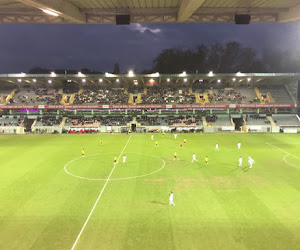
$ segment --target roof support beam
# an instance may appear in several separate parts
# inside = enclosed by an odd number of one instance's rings
[[[290,8],[288,12],[280,12],[278,15],[278,22],[295,22],[300,20],[300,5],[293,6],[295,7]]]
[[[79,23],[86,23],[86,18],[85,14],[80,12],[78,8],[67,1],[63,0],[17,0],[20,2],[36,8],[39,9],[43,10],[44,9],[49,10],[58,14],[62,17],[72,22]]]
[[[198,8],[202,6],[202,4],[206,1],[204,0],[181,0],[181,2],[178,13],[177,20],[179,22],[183,22],[187,21]]]

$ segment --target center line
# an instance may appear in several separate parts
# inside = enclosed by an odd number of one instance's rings
[[[129,142],[132,136],[131,134],[127,141],[117,160],[117,161],[114,165],[107,179],[96,201],[93,206],[91,211],[88,216],[83,226],[74,243],[71,249],[72,250],[74,250],[86,226],[97,204],[100,199],[105,188],[116,166],[121,156]]]

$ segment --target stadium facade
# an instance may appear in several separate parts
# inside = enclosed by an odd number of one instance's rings
[[[291,73],[287,74],[259,73],[246,74],[239,72],[235,74],[188,74],[184,72],[177,74],[161,74],[157,73],[140,75],[132,73],[119,75],[108,73],[98,75],[72,74],[52,74],[8,74],[0,75],[0,125],[1,133],[19,133],[32,132],[36,133],[71,132],[125,132],[129,130],[138,132],[161,131],[210,132],[224,131],[265,132],[291,132],[295,133],[300,131],[300,122],[298,109],[299,99],[299,86],[300,74]]]

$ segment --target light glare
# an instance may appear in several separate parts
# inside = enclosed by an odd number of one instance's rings
[[[58,14],[50,10],[44,9],[42,9],[43,12],[50,15],[55,16],[60,16]]]
[[[128,73],[128,77],[134,77],[134,73],[133,70],[130,70]]]

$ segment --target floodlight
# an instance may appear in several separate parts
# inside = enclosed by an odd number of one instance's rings
[[[151,77],[159,77],[160,73],[159,75],[159,72],[154,73],[150,74]]]
[[[86,79],[82,79],[82,82],[85,83],[86,81]]]
[[[57,14],[57,13],[47,9],[42,9],[43,12],[50,15],[55,16],[59,16],[59,14]]]
[[[245,76],[245,74],[240,72],[240,71],[235,74],[238,76]]]
[[[183,71],[180,75],[179,73],[179,76],[184,77],[187,75],[186,72],[187,71]]]
[[[130,70],[128,73],[128,77],[134,77],[134,73],[133,70]]]
[[[105,75],[107,77],[115,77],[116,75],[106,72]]]

